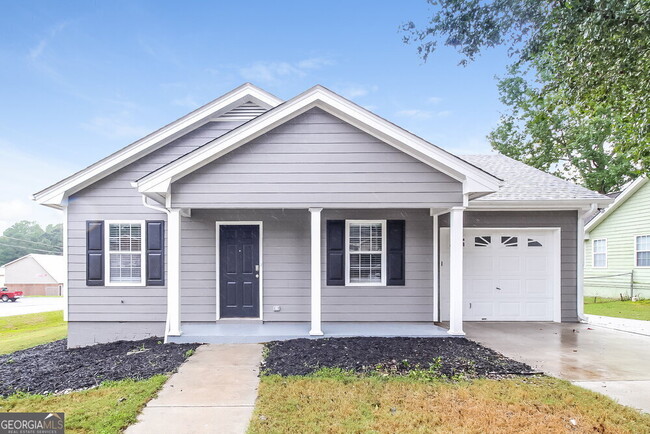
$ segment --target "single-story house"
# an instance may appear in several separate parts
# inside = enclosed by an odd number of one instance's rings
[[[650,298],[650,183],[647,177],[643,176],[638,178],[622,191],[611,204],[585,225],[585,295],[613,298],[626,297]]]
[[[62,295],[62,290],[65,280],[65,261],[63,255],[33,254],[29,254],[4,265],[5,272],[4,281],[4,285],[10,290],[14,290],[23,291],[25,296],[41,295],[56,296]]]
[[[331,335],[335,331],[358,335],[371,329],[413,334],[413,330],[441,330],[435,323],[449,324],[445,334],[463,335],[463,321],[577,321],[582,314],[583,214],[608,204],[611,199],[500,155],[455,156],[319,85],[285,101],[247,83],[81,171],[33,195],[37,203],[63,210],[68,285],[66,314],[70,346],[164,334],[166,341],[207,341],[246,329],[248,333],[266,335],[288,326],[303,336]]]
[[[0,267],[0,287],[4,287],[5,279],[5,271],[4,267]]]

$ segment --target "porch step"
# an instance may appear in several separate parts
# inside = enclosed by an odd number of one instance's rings
[[[181,336],[168,336],[167,341],[173,343],[208,343],[215,344],[238,343],[262,343],[277,340],[286,340],[300,338],[344,337],[355,337],[359,336],[378,337],[451,337],[444,328],[435,325],[431,323],[393,323],[334,322],[322,323],[324,336],[309,336],[310,323],[282,322],[252,323],[220,323],[183,323]]]

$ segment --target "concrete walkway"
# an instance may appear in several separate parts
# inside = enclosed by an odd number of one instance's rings
[[[150,401],[138,418],[138,422],[127,429],[126,434],[177,433],[244,433],[248,426],[254,407],[259,383],[258,372],[262,356],[262,344],[225,344],[223,345],[204,345],[198,348],[196,352],[164,385],[157,398]]]
[[[625,405],[650,413],[650,370],[646,368],[650,359],[650,337],[587,324],[555,323],[474,323],[464,324],[467,337],[483,344],[509,357],[526,363],[550,375],[570,381],[574,384],[606,395]]]

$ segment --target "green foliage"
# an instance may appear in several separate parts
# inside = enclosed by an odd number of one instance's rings
[[[434,52],[439,41],[457,49],[462,55],[461,65],[473,60],[485,49],[506,44],[514,61],[507,77],[500,79],[499,86],[502,101],[509,110],[489,137],[495,149],[540,168],[579,182],[590,188],[603,192],[612,191],[640,172],[650,172],[650,49],[650,3],[633,0],[556,0],[552,1],[522,0],[428,0],[436,9],[428,24],[421,29],[411,22],[402,27],[407,33],[405,41],[419,44],[418,51],[424,59]]]
[[[61,224],[53,225],[49,225],[44,229],[37,222],[21,221],[6,229],[0,239],[0,266],[31,253],[42,254],[62,254],[63,235]]]

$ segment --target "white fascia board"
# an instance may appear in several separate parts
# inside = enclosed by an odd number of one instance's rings
[[[202,122],[207,122],[210,117],[223,110],[227,110],[247,99],[252,100],[258,104],[271,108],[281,104],[281,100],[267,92],[249,83],[247,83],[226,94],[143,138],[81,171],[39,192],[32,195],[32,200],[44,205],[59,208],[63,200],[71,194],[84,188],[181,136]]]
[[[250,121],[246,124],[220,137],[187,155],[137,181],[138,191],[166,194],[162,189],[168,182],[173,182],[260,136],[291,119],[313,108],[318,107],[389,144],[461,182],[471,180],[465,183],[468,188],[475,188],[482,192],[492,192],[497,191],[501,183],[499,179],[436,147],[320,86],[316,86],[282,105]]]
[[[638,178],[631,184],[618,196],[613,201],[613,203],[601,213],[591,220],[584,228],[585,232],[587,233],[595,228],[620,206],[630,197],[644,185],[648,182],[648,177],[644,176]]]
[[[491,201],[487,200],[479,201],[469,201],[468,210],[500,211],[524,211],[547,210],[587,210],[595,203],[601,205],[611,203],[612,199],[573,199],[569,200],[533,200]]]

